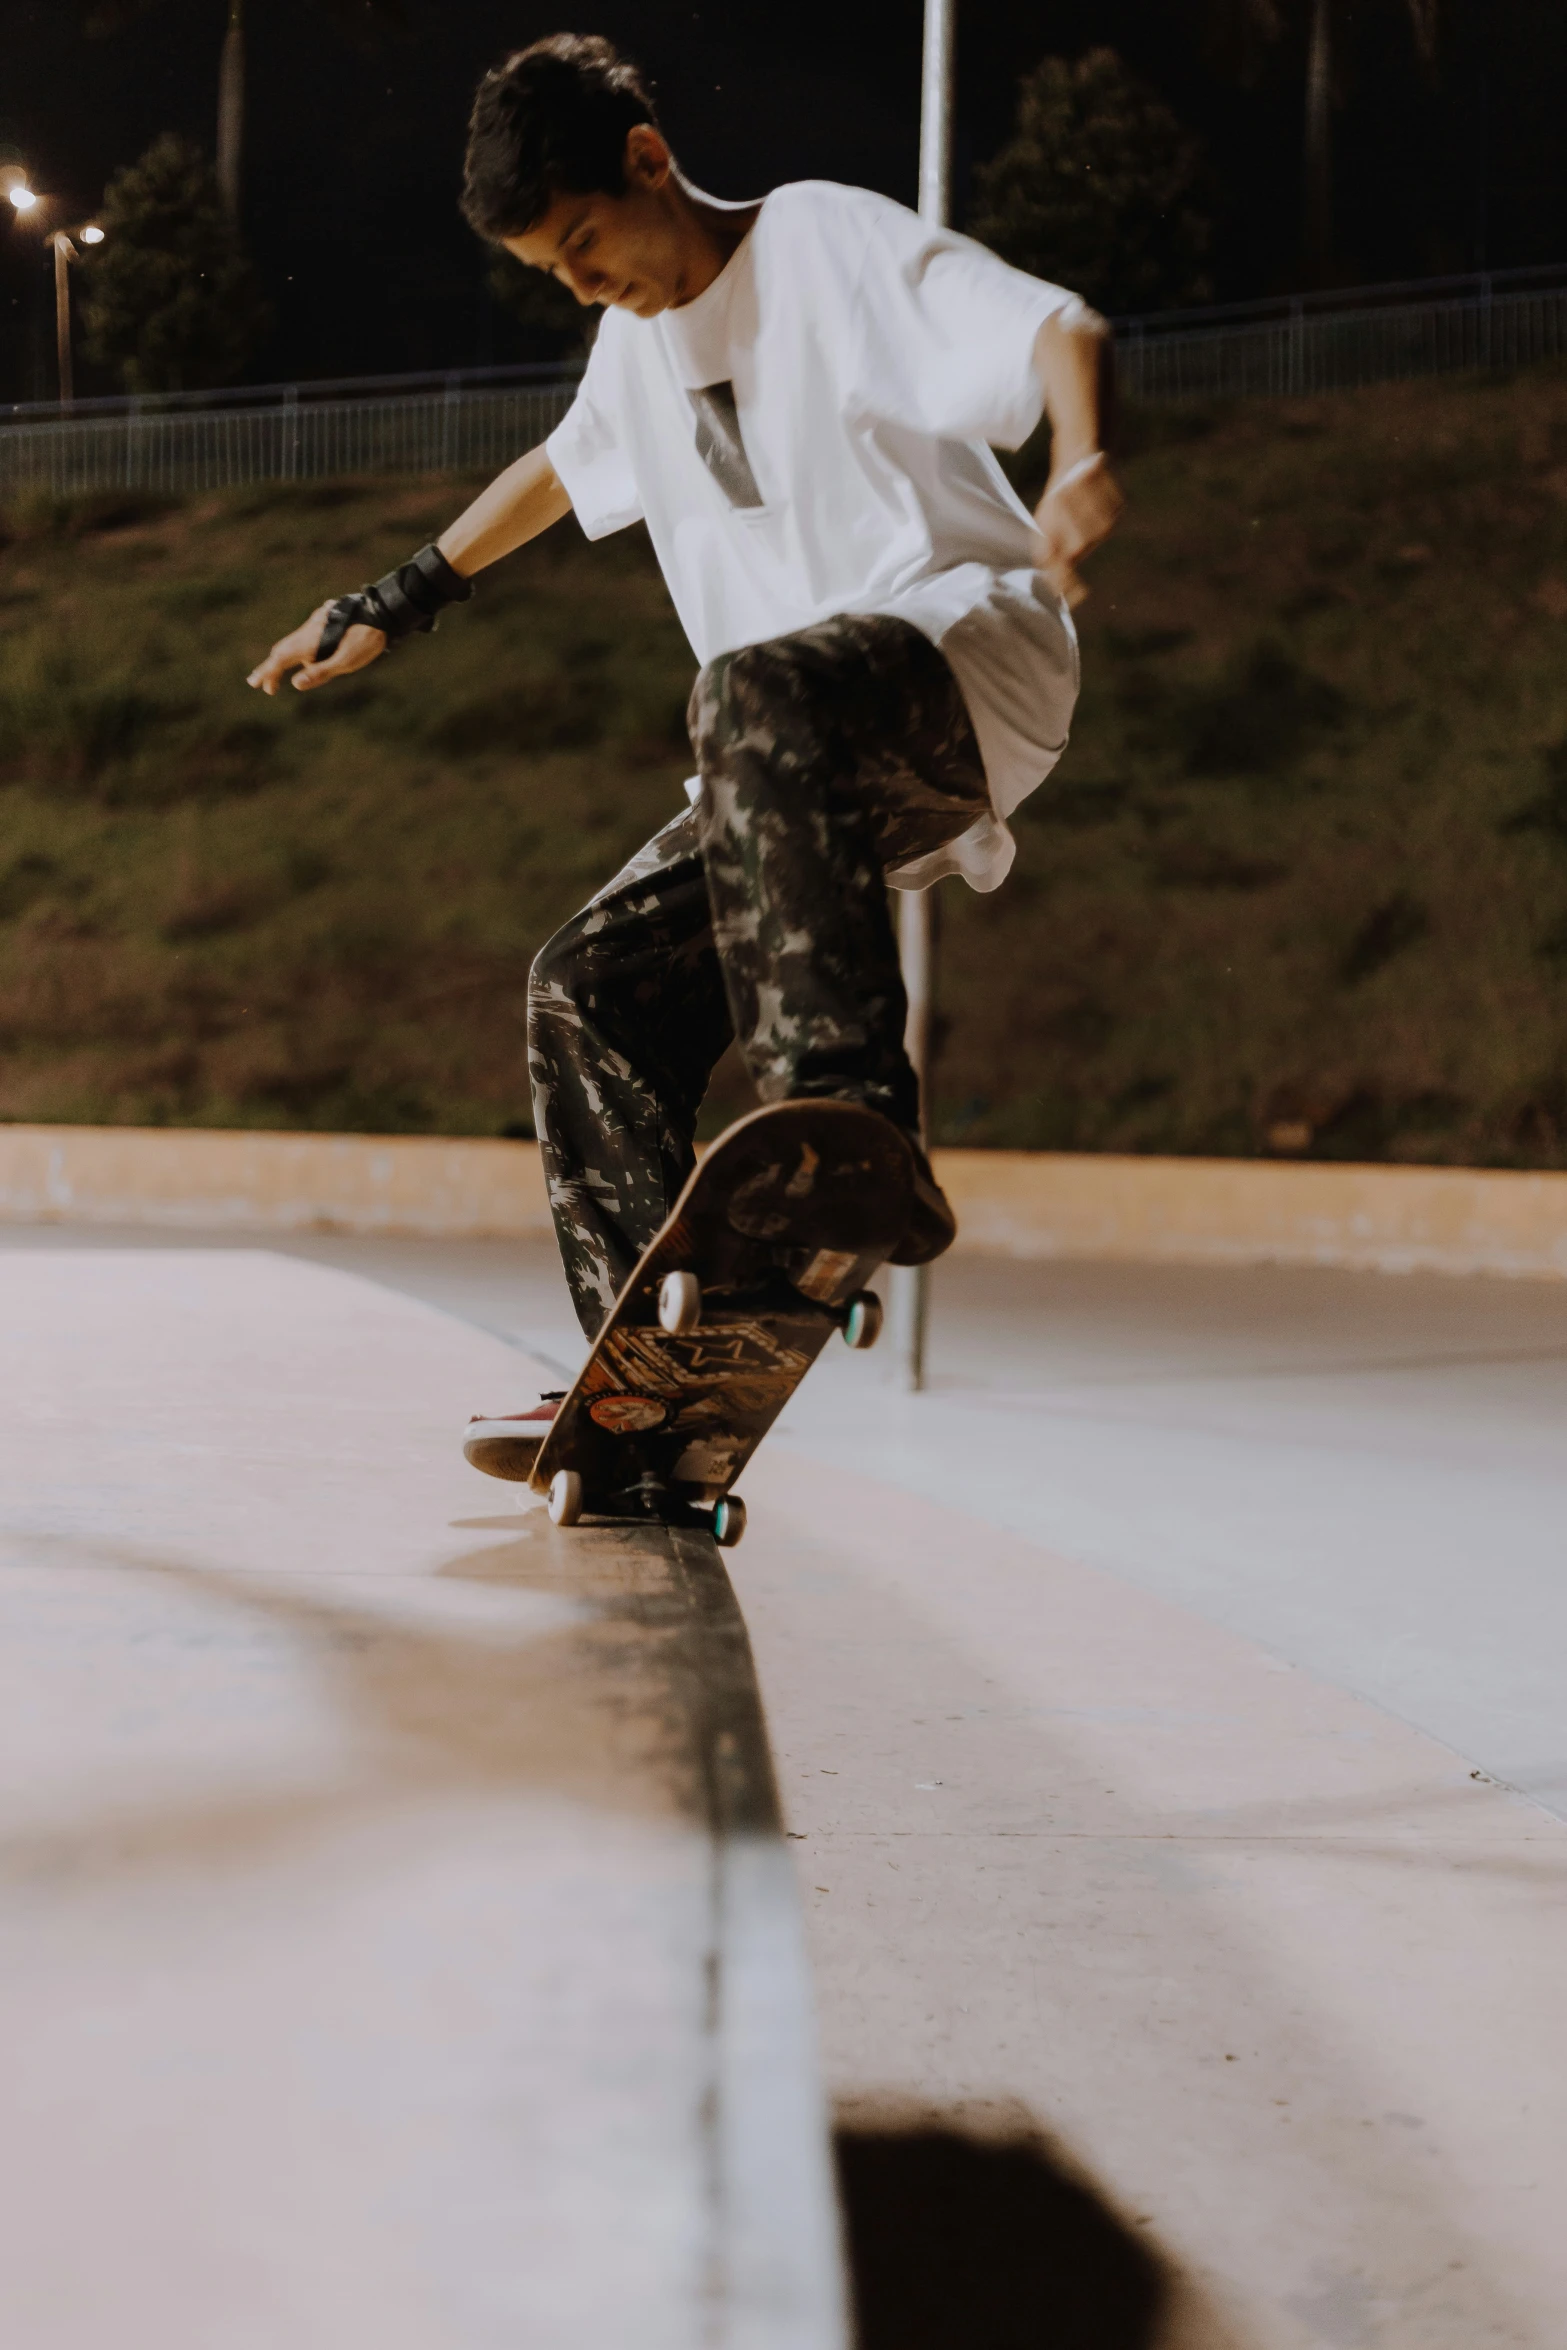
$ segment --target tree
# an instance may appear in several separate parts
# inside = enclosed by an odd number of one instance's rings
[[[1278,43],[1302,17],[1306,48],[1304,107],[1304,256],[1308,275],[1317,283],[1326,282],[1331,270],[1333,242],[1333,174],[1332,121],[1336,79],[1337,23],[1334,0],[1197,0],[1197,5],[1223,49],[1245,61],[1263,44]],[[1418,58],[1428,72],[1435,70],[1444,0],[1393,0],[1407,12]]]
[[[115,371],[131,393],[208,388],[238,377],[270,318],[211,166],[198,147],[175,134],[165,134],[109,184],[101,217],[108,236],[86,263],[83,313],[86,350],[94,361]]]
[[[230,213],[237,218],[240,207],[246,101],[245,0],[222,0],[228,22],[220,63],[217,127],[217,178]],[[326,0],[327,11],[349,34],[371,35],[385,28],[400,29],[406,22],[405,0]],[[164,0],[101,0],[90,9],[87,21],[90,34],[114,33],[162,5]]]
[[[1130,74],[1113,51],[1096,48],[1076,62],[1047,57],[1022,80],[1016,128],[1010,140],[977,175],[978,195],[970,225],[974,234],[1019,267],[1072,287],[1110,315],[1206,300],[1211,290],[1203,269],[1211,239],[1210,181],[1199,143],[1153,91]]]

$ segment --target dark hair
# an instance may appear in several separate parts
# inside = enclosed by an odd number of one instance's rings
[[[601,37],[558,34],[513,54],[480,82],[471,119],[462,208],[470,224],[482,235],[495,240],[528,232],[561,192],[623,194],[626,136],[637,123],[657,124],[654,108],[638,69]]]

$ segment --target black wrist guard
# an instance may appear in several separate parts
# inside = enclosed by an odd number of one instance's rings
[[[330,606],[315,655],[317,662],[332,658],[350,627],[359,623],[381,630],[391,647],[415,633],[430,633],[436,626],[440,612],[448,605],[472,599],[475,584],[457,573],[433,543],[420,551],[411,561],[353,594],[338,599]]]

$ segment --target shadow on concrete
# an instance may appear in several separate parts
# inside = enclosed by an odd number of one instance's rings
[[[1159,2256],[1024,2121],[1000,2134],[975,2134],[960,2117],[933,2112],[899,2120],[841,2117],[833,2137],[859,2350],[1152,2350],[1161,2333],[1170,2286]]]
[[[540,1514],[495,1520],[514,1540],[462,1552],[422,1575],[363,1577],[212,1566],[128,1544],[34,1532],[14,1546],[19,1556],[122,1573],[125,1591],[159,1582],[227,1612],[237,1631],[140,1619],[119,1629],[146,1667],[145,1702],[154,1707],[158,1658],[198,1643],[224,1652],[245,1702],[265,1721],[254,1689],[288,1688],[296,1674],[330,1721],[331,1735],[307,1737],[302,1777],[289,1768],[288,1738],[298,1729],[285,1695],[278,1703],[279,1751],[259,1784],[194,1781],[188,1799],[171,1804],[162,1784],[143,1807],[132,1794],[80,1817],[0,1828],[0,1876],[89,1871],[101,1878],[158,1868],[236,1871],[305,1838],[392,1815],[411,1803],[511,1793],[576,1803],[666,1830],[777,1835],[777,1796],[747,1635],[719,1554],[705,1533],[630,1524],[563,1535]],[[504,1604],[473,1619],[460,1603],[477,1588]]]

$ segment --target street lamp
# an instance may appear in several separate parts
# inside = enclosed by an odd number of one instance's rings
[[[76,249],[67,231],[55,231],[48,239],[53,251],[56,303],[58,391],[60,408],[65,409],[74,401],[74,372],[71,324],[69,266],[76,257]]]
[[[74,403],[74,387],[69,272],[71,263],[80,258],[78,243],[92,248],[105,242],[106,231],[94,221],[71,229],[46,230],[44,243],[52,250],[55,280],[59,403],[63,409]],[[42,207],[47,212],[50,201],[28,185],[25,168],[14,164],[0,167],[0,187],[19,216],[26,217]]]
[[[56,298],[59,402],[62,409],[72,405],[74,398],[74,377],[69,270],[71,263],[80,259],[76,238],[84,245],[95,246],[104,242],[106,232],[97,223],[90,223],[73,231],[56,230],[47,238],[53,250]]]

